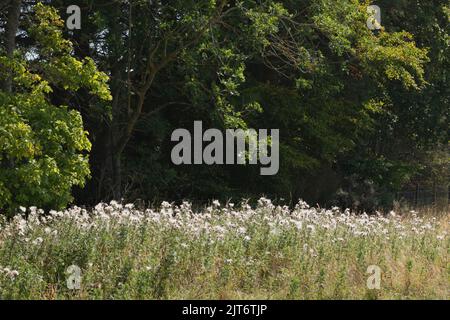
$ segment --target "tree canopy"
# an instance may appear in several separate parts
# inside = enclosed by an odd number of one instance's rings
[[[28,205],[65,206],[75,196],[80,203],[92,203],[108,199],[179,199],[243,198],[262,194],[293,200],[300,197],[314,203],[341,203],[373,208],[391,202],[393,194],[407,184],[430,177],[429,171],[444,184],[449,184],[449,145],[449,7],[440,1],[428,0],[412,4],[407,1],[378,1],[382,11],[382,30],[372,31],[367,27],[369,2],[360,0],[335,1],[331,0],[180,0],[78,1],[81,14],[81,30],[67,30],[56,12],[66,20],[71,1],[59,0],[44,1],[10,0],[2,7],[0,67],[3,90],[0,94],[0,208]],[[175,166],[170,162],[171,132],[177,128],[191,128],[196,119],[216,128],[280,128],[280,173],[272,177],[261,177],[252,166]],[[83,189],[84,183],[91,170],[92,177]]]

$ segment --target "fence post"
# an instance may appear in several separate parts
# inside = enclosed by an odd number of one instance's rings
[[[416,209],[418,205],[418,199],[419,189],[419,185],[417,182],[416,187],[414,199],[414,205]]]
[[[450,208],[450,183],[447,187],[447,207]]]
[[[436,186],[436,182],[437,181],[433,180],[433,205],[436,206],[437,202]]]

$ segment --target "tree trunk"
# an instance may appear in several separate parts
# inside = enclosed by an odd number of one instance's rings
[[[16,47],[16,36],[18,29],[19,25],[20,9],[22,0],[11,0],[9,5],[6,25],[5,30],[6,37],[5,38],[5,44],[6,56],[9,58],[13,58],[14,51]],[[3,84],[3,88],[5,92],[12,92],[12,74],[8,74]]]
[[[122,181],[121,154],[114,154],[112,159],[113,175],[113,195],[114,199],[121,200],[122,196]]]

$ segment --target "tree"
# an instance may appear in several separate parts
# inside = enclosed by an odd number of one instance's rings
[[[426,48],[428,52],[428,63],[424,66],[423,81],[420,90],[406,90],[400,85],[395,83],[383,87],[382,93],[385,97],[382,111],[374,117],[373,129],[361,139],[353,151],[341,157],[339,166],[344,175],[351,178],[346,181],[346,193],[360,193],[356,184],[370,186],[373,191],[372,198],[376,205],[389,205],[398,191],[405,187],[411,190],[417,185],[431,190],[436,183],[447,186],[449,182],[448,169],[450,165],[448,149],[450,138],[450,110],[449,106],[450,100],[449,80],[450,61],[449,30],[450,24],[448,4],[438,0],[414,2],[403,1],[377,1],[383,12],[383,26],[392,32],[407,32],[412,33],[417,47]]]
[[[62,104],[55,104],[52,100],[52,92],[58,91],[59,101],[80,90],[88,90],[91,96],[104,100],[111,100],[107,84],[108,77],[103,73],[99,72],[91,59],[78,60],[72,56],[73,49],[70,41],[64,39],[62,35],[63,22],[54,9],[37,3],[32,23],[27,32],[34,41],[33,47],[31,51],[19,50],[11,51],[10,46],[12,42],[10,38],[5,45],[9,49],[0,51],[0,80],[8,83],[7,90],[0,91],[0,209],[11,211],[20,206],[29,206],[34,205],[47,208],[63,208],[72,199],[71,188],[75,185],[83,185],[90,173],[87,154],[91,146],[87,136],[80,113]],[[15,29],[19,26],[13,22]],[[7,30],[13,28],[8,25]]]
[[[118,198],[124,195],[123,188],[135,181],[123,181],[122,176],[155,181],[136,171],[149,170],[148,175],[166,176],[159,181],[166,186],[169,178],[173,183],[166,190],[187,184],[191,190],[204,183],[211,190],[211,183],[191,177],[221,176],[224,180],[215,184],[229,185],[235,169],[220,169],[220,174],[205,174],[215,169],[201,169],[171,168],[165,164],[170,128],[189,125],[194,116],[216,127],[245,127],[249,122],[256,127],[278,126],[286,134],[283,144],[286,174],[278,180],[292,191],[305,171],[319,170],[324,165],[332,165],[337,156],[352,149],[371,127],[375,113],[381,112],[384,96],[380,88],[398,83],[409,90],[419,89],[423,80],[423,65],[426,60],[426,51],[416,47],[410,34],[384,31],[375,36],[366,26],[367,17],[366,6],[359,1],[344,1],[337,7],[333,1],[159,1],[136,1],[113,6],[100,2],[88,7],[92,18],[84,20],[83,35],[77,43],[80,48],[88,48],[88,41],[96,43],[93,50],[82,50],[94,58],[102,68],[110,72],[113,98],[111,120],[105,119],[102,126],[94,117],[88,126],[101,143],[94,145],[93,165],[97,174],[93,190],[113,186],[113,190],[101,192],[101,198]],[[244,184],[279,190],[281,185],[270,182],[256,183],[252,180]],[[271,102],[284,100],[282,110]],[[245,188],[241,182],[235,187],[241,191]],[[289,123],[281,122],[290,113]],[[156,174],[155,168],[161,168],[161,173]],[[277,97],[268,97],[273,92]],[[150,196],[142,192],[141,197]]]
[[[412,156],[402,157],[396,151],[401,149],[424,150],[445,136],[445,76],[440,77],[439,90],[428,90],[429,75],[446,63],[426,69],[428,46],[432,60],[446,45],[441,36],[431,37],[437,41],[425,42],[430,33],[422,32],[415,37],[415,21],[393,28],[382,4],[384,29],[374,33],[366,27],[368,1],[346,0],[337,4],[332,0],[197,1],[81,0],[77,3],[82,9],[82,30],[64,31],[73,43],[73,53],[80,61],[89,56],[108,75],[113,99],[111,103],[94,98],[84,90],[70,93],[53,85],[48,96],[53,105],[65,105],[80,112],[93,144],[90,159],[93,176],[88,186],[76,194],[81,203],[92,203],[113,198],[152,198],[179,199],[185,197],[202,200],[216,196],[240,198],[262,194],[294,199],[302,197],[311,202],[326,203],[337,188],[353,184],[352,190],[396,190],[411,174]],[[194,120],[203,120],[206,126],[218,128],[279,128],[281,133],[281,168],[276,177],[260,177],[251,166],[222,167],[184,166],[176,167],[170,163],[170,134],[175,128],[190,128]],[[17,39],[17,47],[32,57],[35,50],[30,34],[22,32]],[[428,16],[426,24],[438,16],[442,26],[441,12],[429,10],[429,6],[414,4]],[[428,107],[428,100],[439,100],[427,114],[427,124],[419,123],[421,108]],[[47,0],[64,14],[71,0]],[[32,12],[37,1],[25,0]],[[408,106],[404,101],[414,102],[423,99],[423,103]],[[23,13],[24,24],[30,14]]]

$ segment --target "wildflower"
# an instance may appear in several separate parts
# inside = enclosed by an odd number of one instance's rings
[[[3,270],[3,271],[6,275],[8,277],[12,280],[14,280],[19,274],[20,273],[16,270],[12,270],[8,267],[5,267]]]
[[[166,209],[167,208],[171,208],[171,204],[165,201],[164,200],[161,204],[161,207]]]
[[[257,202],[259,207],[266,207],[270,208],[273,207],[272,204],[271,200],[264,197],[261,197]]]
[[[241,227],[238,229],[238,233],[243,234],[245,234],[247,231],[245,227]]]
[[[302,228],[302,222],[300,221],[293,221],[294,224],[298,230],[301,230]]]
[[[311,233],[315,233],[316,229],[316,227],[314,225],[310,224],[308,226],[307,224],[307,229],[310,230]]]
[[[40,237],[36,238],[35,240],[33,240],[32,244],[35,245],[40,245],[43,241],[44,240]]]
[[[217,208],[218,207],[220,207],[220,202],[217,200],[215,200],[212,202],[213,206]]]
[[[214,226],[213,229],[215,231],[219,234],[225,234],[227,230],[224,227],[220,226]]]
[[[16,270],[12,270],[8,275],[13,281],[19,274],[20,273]]]
[[[305,201],[301,200],[300,199],[296,206],[297,209],[309,209],[310,207]]]

